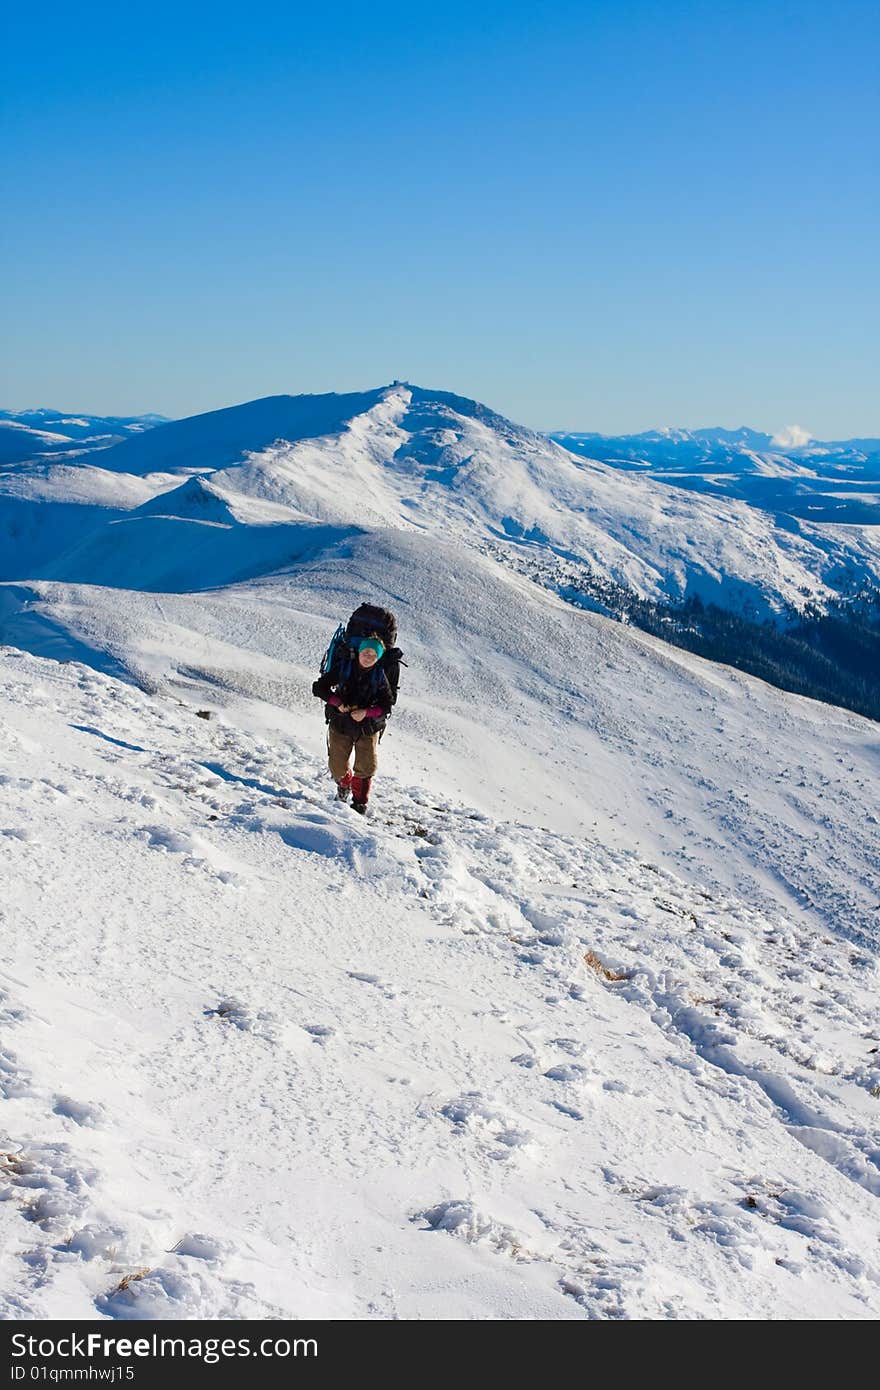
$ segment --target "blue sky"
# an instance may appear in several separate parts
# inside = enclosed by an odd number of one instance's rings
[[[556,4],[333,4],[93,4],[23,6],[6,22],[3,62],[3,299],[6,321],[0,405],[183,415],[277,392],[351,390],[402,378],[476,397],[529,426],[622,432],[658,425],[803,425],[820,437],[880,434],[877,259],[880,12],[875,4],[615,0]]]

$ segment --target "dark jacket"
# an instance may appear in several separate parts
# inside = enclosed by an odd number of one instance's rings
[[[383,732],[387,717],[396,701],[401,653],[398,648],[391,648],[371,670],[365,670],[360,666],[356,654],[343,645],[336,653],[331,670],[313,682],[313,694],[326,702],[331,694],[339,696],[342,703],[352,708],[376,708],[382,712],[375,717],[368,717],[359,723],[330,704],[325,704],[325,717],[330,727],[351,738]]]

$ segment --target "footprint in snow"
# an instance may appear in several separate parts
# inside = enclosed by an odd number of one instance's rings
[[[515,1056],[511,1059],[512,1064],[517,1065],[526,1069],[536,1069],[538,1065],[536,1057],[530,1053],[523,1053]]]
[[[81,1127],[94,1128],[101,1126],[105,1117],[105,1113],[101,1105],[78,1102],[65,1095],[56,1095],[54,1100],[53,1111],[57,1114],[73,1121]]]
[[[544,1077],[557,1082],[570,1083],[581,1081],[590,1075],[587,1069],[575,1063],[565,1063],[555,1065],[544,1072]]]
[[[615,1273],[600,1270],[567,1275],[560,1279],[558,1286],[561,1293],[571,1298],[586,1310],[591,1319],[612,1320],[621,1320],[627,1317],[624,1304],[625,1281]]]
[[[543,952],[531,948],[527,948],[517,953],[517,959],[521,964],[533,966],[544,966],[546,963],[546,957]]]
[[[230,1254],[233,1248],[230,1244],[219,1239],[199,1233],[187,1233],[176,1244],[169,1253],[181,1256],[212,1262],[220,1261]]]
[[[172,854],[191,854],[195,847],[194,839],[190,834],[160,827],[144,827],[143,834],[147,835],[147,842],[150,848]]]
[[[149,848],[170,855],[182,855],[185,869],[202,871],[224,885],[235,888],[248,886],[245,878],[236,870],[217,862],[217,855],[206,842],[187,832],[176,831],[165,827],[142,827],[138,834],[145,837]]]
[[[554,1099],[550,1104],[556,1110],[567,1117],[577,1121],[584,1121],[584,1114],[575,1107]]]
[[[517,1259],[531,1259],[536,1257],[526,1250],[524,1241],[508,1226],[498,1222],[481,1211],[472,1201],[459,1199],[444,1201],[413,1216],[412,1220],[424,1222],[427,1229],[433,1232],[444,1232],[470,1245],[485,1244],[497,1252]]]
[[[374,974],[367,972],[348,971],[348,978],[360,982],[372,985],[381,990],[385,998],[391,1000],[397,998],[398,992],[391,986],[382,981],[380,977]]]
[[[317,1024],[303,1025],[304,1031],[311,1035],[315,1043],[324,1044],[331,1037],[335,1035],[336,1030],[332,1026]]]
[[[459,1134],[469,1136],[488,1149],[489,1156],[497,1160],[507,1160],[518,1150],[528,1148],[533,1142],[532,1134],[491,1105],[479,1091],[464,1093],[441,1108],[439,1113],[452,1124]]]
[[[21,1203],[21,1215],[49,1234],[68,1236],[72,1224],[89,1203],[89,1190],[97,1180],[97,1172],[87,1167],[81,1167],[75,1153],[65,1144],[38,1144],[27,1149],[0,1153],[0,1173]]]
[[[28,1011],[22,1006],[13,1004],[9,996],[4,990],[0,989],[0,1024],[14,1024],[23,1021],[29,1017]]]
[[[86,1262],[97,1259],[110,1261],[129,1256],[129,1238],[121,1227],[91,1223],[87,1223],[75,1232],[65,1243],[64,1248],[78,1255]]]
[[[192,1320],[231,1321],[261,1319],[281,1320],[285,1314],[281,1308],[266,1301],[252,1284],[224,1275],[216,1260],[175,1254],[162,1254],[159,1267],[132,1268],[112,1287],[94,1299],[95,1310],[105,1317],[123,1320]]]
[[[848,1254],[836,1228],[833,1207],[819,1197],[767,1181],[761,1177],[754,1177],[743,1184],[748,1190],[738,1205],[740,1210],[779,1228],[803,1237],[806,1243],[803,1252],[804,1256],[816,1256],[821,1243],[823,1258],[858,1279],[867,1278],[876,1283],[879,1271],[867,1269],[860,1257]],[[790,1260],[790,1256],[799,1254],[796,1248],[786,1253],[789,1258],[777,1258],[777,1262],[799,1273],[803,1266]]]
[[[17,1099],[34,1094],[31,1079],[27,1072],[19,1064],[16,1055],[2,1048],[0,1052],[0,1097],[7,1099]]]
[[[265,1012],[254,1012],[243,1002],[233,997],[222,998],[215,1007],[204,1010],[204,1018],[216,1018],[242,1032],[247,1032],[271,1042],[277,1041],[277,1022],[272,1014]]]
[[[586,1049],[585,1045],[576,1039],[564,1037],[551,1039],[550,1045],[570,1056],[582,1056]]]

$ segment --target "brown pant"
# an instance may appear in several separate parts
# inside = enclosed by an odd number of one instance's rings
[[[328,753],[329,767],[334,780],[339,782],[349,769],[349,762],[354,748],[354,772],[356,776],[370,778],[375,775],[378,763],[378,734],[362,735],[356,739],[328,728]]]

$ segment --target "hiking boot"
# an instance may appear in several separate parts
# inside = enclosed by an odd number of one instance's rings
[[[352,800],[352,809],[363,815],[366,811],[370,793],[372,778],[354,775],[351,782]]]
[[[351,791],[350,785],[345,785],[341,782],[337,784],[337,800],[344,802],[349,802]]]

